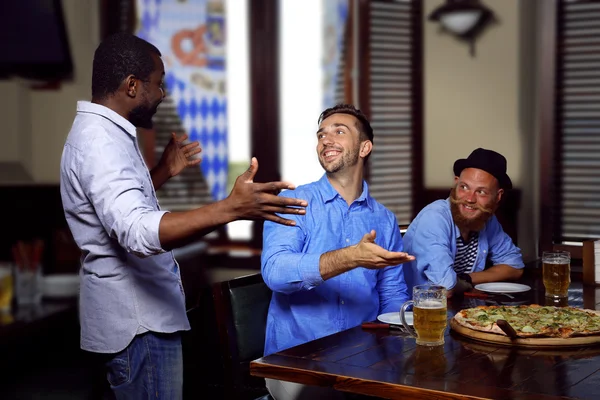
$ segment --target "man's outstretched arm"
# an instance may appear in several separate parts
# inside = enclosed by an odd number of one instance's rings
[[[479,284],[479,283],[504,281],[517,280],[521,277],[523,273],[523,269],[518,269],[506,264],[498,264],[490,267],[482,271],[478,272],[474,272],[470,273],[471,280],[473,285]]]
[[[162,248],[166,250],[182,246],[196,240],[220,226],[236,220],[267,220],[286,225],[295,225],[295,221],[283,218],[275,214],[305,214],[306,201],[298,199],[276,196],[282,189],[295,189],[292,184],[285,182],[255,183],[253,179],[258,169],[258,161],[253,158],[249,169],[237,178],[230,195],[225,199],[191,211],[167,213],[162,217],[159,227],[159,238]]]
[[[320,258],[319,268],[323,280],[327,280],[357,267],[362,267],[372,269],[379,269],[400,264],[414,260],[415,257],[403,252],[395,252],[386,250],[375,243],[376,232],[373,229],[371,232],[364,235],[360,242],[355,245],[322,254]]]

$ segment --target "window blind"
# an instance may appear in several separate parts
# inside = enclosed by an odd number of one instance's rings
[[[361,79],[366,79],[368,83],[361,94],[361,106],[367,110],[375,133],[374,142],[374,150],[370,158],[369,183],[372,195],[381,203],[394,212],[400,224],[408,224],[414,215],[414,190],[421,185],[420,166],[416,166],[416,160],[420,162],[421,118],[421,101],[422,97],[421,68],[421,1],[395,1],[375,0],[368,2],[367,39],[366,48],[360,54],[366,56],[367,63],[361,70]]]
[[[555,217],[558,228],[554,235],[554,242],[600,237],[600,1],[574,1],[560,0],[558,4],[557,35],[557,65],[556,106],[558,147],[556,160],[558,172],[555,195],[556,203]]]

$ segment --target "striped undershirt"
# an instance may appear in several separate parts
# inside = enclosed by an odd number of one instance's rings
[[[457,274],[463,273],[471,271],[477,257],[478,245],[478,232],[470,232],[468,243],[465,243],[461,235],[458,236],[456,240],[457,250],[453,268]]]

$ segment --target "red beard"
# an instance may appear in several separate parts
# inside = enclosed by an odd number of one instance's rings
[[[475,204],[470,204],[464,201],[457,199],[456,194],[456,189],[455,187],[451,189],[450,198],[450,204],[452,216],[455,223],[461,231],[470,231],[479,232],[484,228],[485,224],[494,213],[496,211],[498,203],[494,200],[488,209]],[[468,218],[462,215],[458,207],[463,204],[466,204],[470,206],[475,207],[482,213],[474,218]]]

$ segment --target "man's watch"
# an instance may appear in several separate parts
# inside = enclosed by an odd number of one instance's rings
[[[465,273],[461,273],[457,275],[457,278],[463,280],[467,282],[471,285],[473,285],[471,276],[469,274]]]

